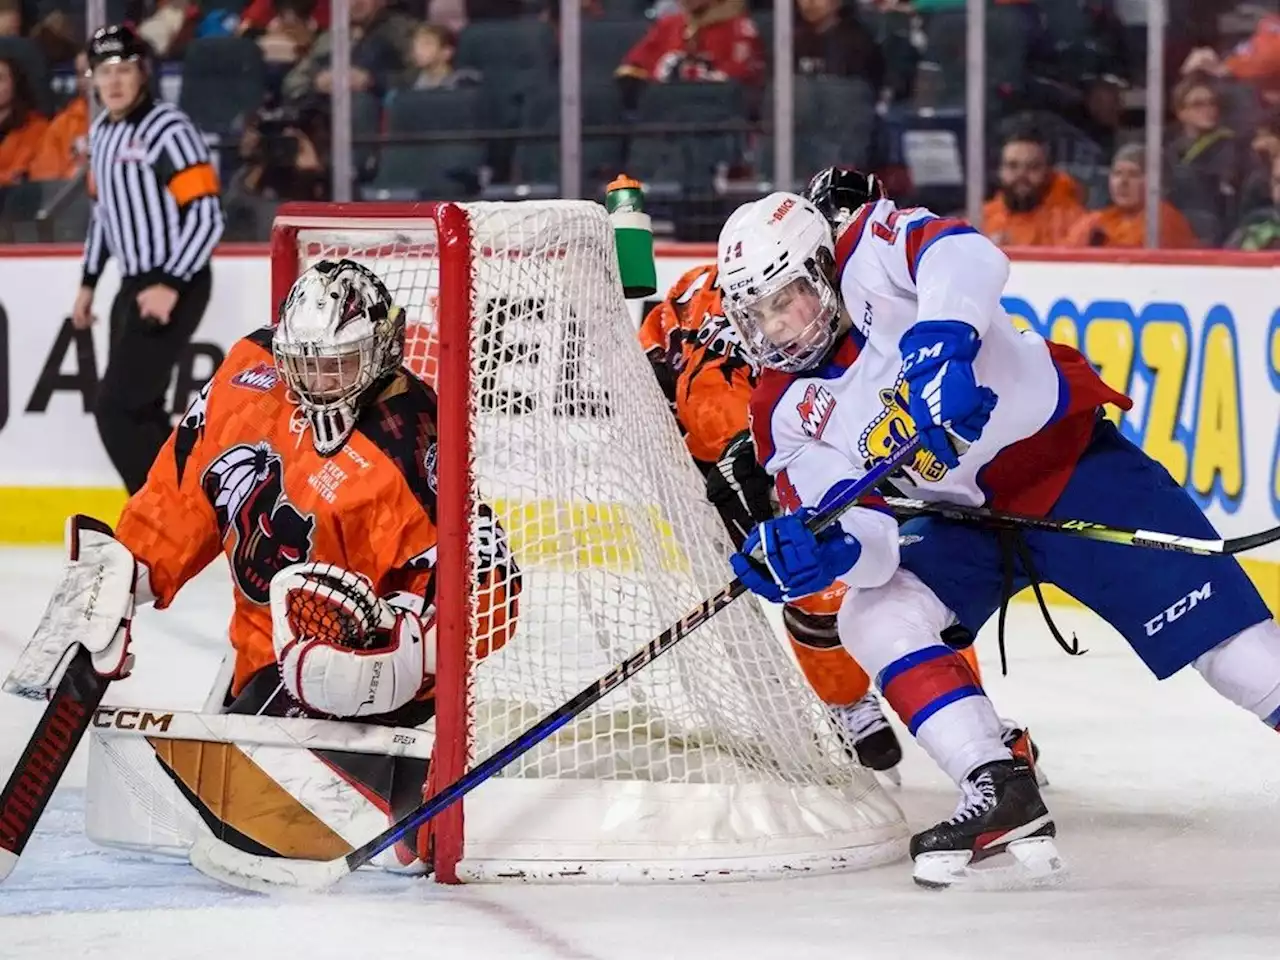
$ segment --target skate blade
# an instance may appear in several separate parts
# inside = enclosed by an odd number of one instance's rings
[[[902,779],[901,774],[897,766],[881,771],[874,771],[877,776],[884,779],[892,786],[896,788],[900,788],[902,784]]]
[[[982,861],[978,866],[970,866],[971,853],[967,851],[925,853],[914,861],[913,879],[916,884],[929,889],[1004,890],[1036,889],[1057,886],[1066,880],[1068,871],[1051,837],[1036,837],[1011,842],[1003,853]]]

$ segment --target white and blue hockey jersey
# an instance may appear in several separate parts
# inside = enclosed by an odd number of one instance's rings
[[[926,451],[920,451],[897,485],[912,497],[1041,514],[1058,498],[1092,433],[1098,406],[1110,402],[1128,410],[1130,400],[1105,385],[1078,351],[1015,328],[999,302],[1009,271],[1006,255],[964,221],[936,216],[924,209],[898,209],[888,200],[869,206],[841,232],[836,245],[836,275],[841,298],[854,323],[823,365],[794,375],[767,370],[754,392],[751,404],[752,431],[760,461],[775,478],[784,507],[817,506],[838,481],[860,476],[914,435],[898,343],[905,332],[919,320],[960,320],[976,328],[983,342],[973,366],[977,380],[995,391],[999,400],[981,437],[962,455],[959,468],[948,469]],[[843,579],[854,586],[875,586],[886,581],[897,564],[897,525],[891,518],[868,508],[846,513],[843,525],[863,543],[863,557]]]

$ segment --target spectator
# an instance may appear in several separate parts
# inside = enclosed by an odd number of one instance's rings
[[[1280,154],[1280,113],[1273,113],[1257,122],[1252,136],[1250,165],[1244,179],[1240,197],[1239,214],[1242,219],[1253,211],[1271,205],[1271,173],[1274,161]]]
[[[314,0],[275,0],[274,15],[263,30],[248,28],[241,21],[241,34],[253,32],[263,57],[265,72],[265,85],[269,99],[279,99],[284,82],[295,66],[310,49],[315,41],[317,26],[312,14],[316,5]]]
[[[327,200],[329,191],[330,175],[326,158],[328,151],[328,117],[326,111],[317,105],[302,107],[266,108],[260,111],[247,126],[240,143],[239,154],[243,163],[228,189],[228,216],[234,220],[234,210],[247,197],[263,197],[275,200]]]
[[[798,16],[796,20],[793,46],[796,73],[863,78],[877,93],[882,89],[885,73],[884,57],[872,34],[862,22],[854,9],[841,7],[840,0],[797,0]]]
[[[158,59],[178,59],[194,33],[198,8],[186,0],[157,0],[154,12],[137,27],[138,36],[148,44]]]
[[[999,166],[999,188],[996,196],[985,205],[983,213],[984,232],[1000,246],[1051,246],[1060,244],[1076,221],[1086,214],[1079,197],[1079,187],[1071,177],[1052,168],[1046,142],[1038,131],[1026,127],[1011,133],[1002,147]]]
[[[37,112],[29,80],[15,60],[0,57],[0,186],[9,186],[26,179],[30,166],[48,126],[48,121]]]
[[[17,37],[22,35],[22,12],[20,0],[0,0],[0,37]]]
[[[1209,211],[1222,223],[1235,216],[1236,195],[1241,177],[1240,154],[1235,134],[1220,123],[1220,106],[1218,94],[1212,81],[1204,75],[1192,75],[1181,80],[1174,88],[1172,100],[1178,123],[1178,131],[1168,148],[1172,182],[1172,199],[1185,209],[1194,208]]]
[[[1270,174],[1270,201],[1267,206],[1255,209],[1244,217],[1240,225],[1226,241],[1225,247],[1246,251],[1280,250],[1280,156],[1272,159]]]
[[[75,58],[77,94],[51,122],[29,169],[29,177],[32,181],[61,180],[73,179],[84,165],[88,150],[90,73],[87,53],[81,51]]]
[[[253,0],[242,14],[237,32],[241,35],[253,35],[267,31],[273,21],[279,15],[280,0]],[[330,23],[330,0],[315,0],[309,5],[308,16],[313,25],[313,31],[327,31]]]
[[[350,84],[353,91],[381,96],[408,62],[414,23],[404,14],[387,10],[385,0],[350,0],[351,33],[351,63]],[[327,98],[332,91],[332,76],[329,66],[331,58],[331,33],[324,33],[316,41],[309,52],[286,77],[283,84],[283,93],[286,100],[297,101],[317,93]]]
[[[755,24],[745,12],[742,0],[681,0],[682,11],[660,18],[625,56],[615,75],[620,78],[641,81],[735,81],[752,84],[763,81],[764,50]]]
[[[1111,205],[1083,217],[1069,233],[1066,245],[1078,247],[1114,247],[1139,248],[1145,246],[1146,152],[1140,144],[1121,147],[1113,160],[1109,182]],[[1196,237],[1186,218],[1172,204],[1162,200],[1160,214],[1160,248],[1189,248],[1198,246]]]
[[[1237,47],[1224,60],[1210,47],[1195,48],[1182,64],[1181,73],[1185,76],[1206,73],[1215,77],[1233,79],[1253,84],[1263,105],[1268,108],[1280,107],[1280,15],[1270,14],[1261,17],[1251,38]]]
[[[401,85],[407,89],[454,89],[460,87],[477,85],[481,78],[477,72],[466,68],[459,70],[454,67],[453,60],[456,49],[456,39],[450,31],[443,27],[433,24],[420,24],[414,32],[411,55],[412,67],[406,74]]]

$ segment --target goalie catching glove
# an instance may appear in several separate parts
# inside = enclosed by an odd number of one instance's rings
[[[747,538],[741,551],[730,558],[735,573],[752,592],[774,603],[797,599],[825,589],[832,581],[852,568],[861,554],[861,543],[836,522],[815,534],[804,524],[816,512],[810,508],[802,508],[796,512],[760,523]],[[751,555],[759,550],[763,553],[759,561]]]
[[[281,569],[270,583],[273,642],[283,684],[292,696],[308,710],[336,717],[351,718],[385,714],[404,706],[420,692],[425,680],[436,672],[435,610],[415,594],[401,593],[379,598],[364,577],[327,563],[302,563]]]

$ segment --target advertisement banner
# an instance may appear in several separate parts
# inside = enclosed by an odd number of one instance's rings
[[[1122,431],[1160,461],[1193,495],[1225,535],[1238,535],[1280,524],[1280,303],[1275,282],[1280,267],[1018,260],[1014,264],[1004,306],[1014,319],[1054,339],[1080,347],[1110,384],[1130,394],[1136,406],[1119,420]],[[33,256],[29,247],[19,256],[0,254],[0,542],[59,539],[66,512],[123,500],[117,476],[101,448],[92,414],[95,386],[107,360],[110,304],[117,284],[111,273],[103,278],[94,304],[99,321],[91,331],[75,331],[68,316],[80,276],[79,256]],[[199,331],[178,367],[169,396],[170,410],[180,412],[213,371],[235,339],[270,319],[270,266],[265,248],[216,257],[212,300]],[[685,271],[713,255],[711,247],[667,249],[658,261],[658,291],[664,291]],[[637,320],[645,305],[632,307]]]

